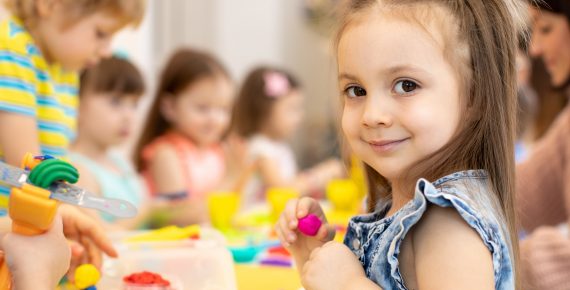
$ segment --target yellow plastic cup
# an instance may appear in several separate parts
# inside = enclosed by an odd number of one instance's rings
[[[357,184],[353,180],[349,179],[335,179],[330,182],[327,186],[326,193],[327,198],[330,202],[333,210],[339,211],[350,212],[357,212],[360,200],[359,195],[359,189]]]
[[[293,188],[281,187],[274,187],[276,188],[271,188],[267,190],[267,199],[269,203],[271,209],[270,216],[273,223],[277,221],[279,217],[284,210],[286,205],[289,200],[300,197],[297,190]]]
[[[223,231],[231,229],[233,225],[233,220],[237,212],[239,205],[240,199],[238,194],[233,192],[218,192],[208,195],[207,201],[211,224],[216,228]]]

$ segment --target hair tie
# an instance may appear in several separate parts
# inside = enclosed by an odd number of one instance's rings
[[[264,88],[265,94],[269,97],[274,98],[278,98],[283,96],[287,94],[290,89],[290,85],[288,80],[286,76],[281,73],[277,72],[266,72],[263,77],[265,85]]]

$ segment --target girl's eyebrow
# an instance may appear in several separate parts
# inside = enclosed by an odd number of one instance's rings
[[[378,74],[381,75],[393,75],[405,73],[417,73],[426,75],[430,74],[425,70],[416,66],[405,64],[399,64],[380,70]],[[357,81],[358,79],[357,77],[348,73],[340,72],[338,78],[339,81],[344,79],[352,81]]]
[[[403,64],[405,65],[396,65],[389,67],[385,69],[380,72],[382,74],[389,75],[393,75],[407,72],[407,73],[411,72],[416,73],[427,74],[427,71],[419,67],[411,65]]]
[[[356,81],[359,79],[355,76],[347,73],[339,73],[338,80],[347,79],[352,81]]]

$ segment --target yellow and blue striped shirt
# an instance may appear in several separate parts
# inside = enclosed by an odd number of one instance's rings
[[[65,156],[70,143],[75,137],[77,109],[78,103],[78,73],[64,71],[61,66],[47,62],[34,42],[33,38],[26,30],[19,19],[11,17],[0,23],[0,111],[24,115],[36,118],[39,132],[39,141],[43,155],[47,154],[57,157]],[[7,194],[7,189],[0,187],[0,194]],[[4,204],[6,197],[0,196],[0,206]],[[0,159],[2,154],[0,147]]]

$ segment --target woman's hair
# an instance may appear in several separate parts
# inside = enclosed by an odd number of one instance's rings
[[[88,93],[113,93],[119,96],[128,95],[134,95],[141,96],[145,90],[145,85],[144,80],[139,70],[129,61],[118,57],[113,57],[102,59],[98,64],[83,71],[80,77],[80,83],[79,96],[82,97]]]
[[[532,4],[530,5],[534,5],[540,9],[548,11],[553,13],[565,15],[564,16],[570,21],[570,1],[564,0],[526,0]]]
[[[62,0],[63,4],[68,10],[68,23],[73,23],[84,17],[97,12],[105,12],[115,16],[124,24],[132,23],[136,26],[142,21],[145,12],[146,0]],[[28,25],[33,26],[38,17],[37,6],[37,0],[4,0],[5,4],[9,11]]]
[[[243,83],[236,102],[234,108],[232,124],[232,131],[244,137],[248,137],[260,131],[261,127],[268,119],[271,113],[274,104],[279,98],[284,96],[295,90],[299,89],[300,85],[293,75],[283,70],[269,67],[259,67],[250,72]]]
[[[160,81],[156,93],[141,134],[134,151],[134,159],[136,168],[140,171],[144,170],[142,155],[143,148],[157,137],[165,133],[171,126],[162,114],[160,109],[162,100],[166,98],[176,98],[179,94],[190,86],[204,79],[215,77],[220,77],[230,79],[228,72],[220,62],[210,54],[191,49],[180,49],[172,55],[161,74]]]
[[[412,196],[414,183],[422,177],[432,181],[457,171],[473,169],[482,169],[488,172],[491,189],[494,195],[490,197],[497,205],[497,212],[504,216],[510,235],[510,241],[513,246],[511,254],[516,268],[518,257],[518,249],[515,222],[514,199],[514,146],[517,84],[515,62],[519,36],[522,31],[526,31],[526,3],[515,0],[458,0],[454,1],[434,0],[347,0],[347,6],[343,12],[337,38],[337,46],[346,28],[355,21],[361,21],[363,13],[377,13],[381,15],[382,11],[389,11],[419,24],[436,23],[445,37],[444,53],[449,63],[454,65],[461,84],[461,95],[466,117],[460,124],[451,140],[443,147],[413,165],[405,171],[404,182]],[[390,196],[392,189],[388,180],[366,164],[370,190],[369,199],[369,210],[373,211],[377,202]],[[443,15],[451,15],[452,19]]]

